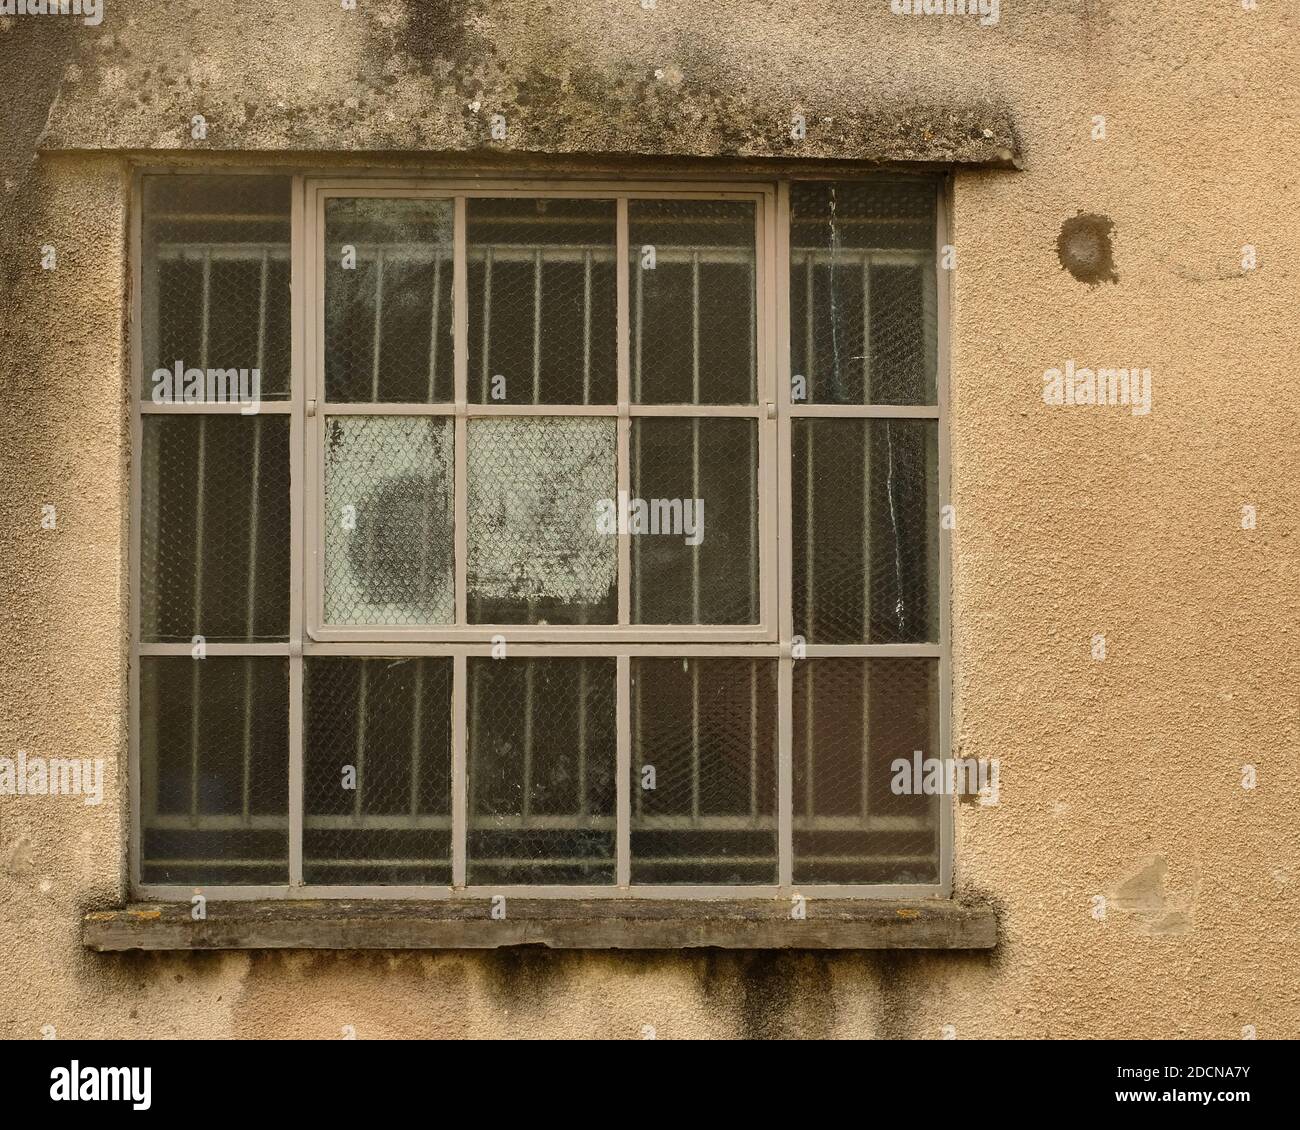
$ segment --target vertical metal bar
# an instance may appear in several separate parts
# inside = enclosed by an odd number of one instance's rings
[[[427,392],[426,401],[432,404],[435,400],[437,360],[439,351],[441,278],[443,260],[442,247],[435,250],[431,313],[430,347]]]
[[[750,794],[750,817],[756,820],[759,814],[758,780],[759,774],[758,747],[759,742],[758,725],[758,703],[757,682],[758,664],[763,661],[751,659],[749,663],[750,703],[750,766],[749,770]]]
[[[250,469],[249,527],[250,531],[246,591],[246,635],[250,642],[255,639],[256,584],[260,514],[259,480],[263,417],[259,412],[253,419],[253,447]],[[248,825],[250,817],[253,671],[254,661],[246,657],[243,706],[241,812],[244,825]],[[265,247],[262,251],[259,296],[259,316],[256,363],[259,372],[264,367],[267,318],[269,251]]]
[[[371,401],[379,402],[383,306],[385,263],[385,250],[381,247],[376,250],[376,284],[373,345],[372,352],[372,392]]]
[[[360,669],[357,702],[357,711],[354,760],[355,780],[353,811],[355,817],[360,818],[362,811],[362,794],[364,786],[364,776],[367,734],[367,717],[369,690],[369,673],[372,659],[359,659]]]
[[[490,401],[490,348],[492,288],[492,280],[494,260],[493,248],[489,245],[484,248],[484,285],[482,317],[481,352],[481,377],[482,387],[481,402],[486,403]]]
[[[765,426],[760,415],[748,433],[749,443],[748,465],[749,480],[750,554],[749,560],[750,616],[757,620],[761,620],[760,570],[759,566],[760,550],[758,523],[758,429]],[[755,403],[759,402],[757,375],[757,314],[759,298],[758,290],[757,263],[751,263],[749,273],[748,297],[750,305],[750,375]]]
[[[584,251],[583,341],[583,404],[591,404],[591,346],[592,294],[592,252],[589,248]]]
[[[692,403],[699,405],[701,392],[700,322],[700,254],[697,250],[692,252]],[[701,620],[701,557],[698,546],[692,548],[692,624],[699,624]],[[698,498],[700,490],[700,417],[694,414],[691,419],[692,443],[692,498]]]
[[[454,444],[454,517],[453,526],[455,587],[455,622],[460,625],[467,624],[468,482],[468,432],[466,410],[468,390],[468,289],[467,266],[467,205],[465,196],[458,196],[454,203],[453,274],[454,398],[456,408]]]
[[[426,661],[424,657],[415,657],[413,661],[415,665],[413,685],[412,719],[410,749],[410,768],[409,813],[412,819],[412,826],[416,826],[419,810],[420,768],[423,719],[423,699]]]
[[[861,643],[869,643],[871,636],[871,568],[871,488],[872,420],[864,419],[858,422],[862,429],[863,460],[862,471],[862,560],[863,606]],[[870,659],[862,658],[861,690],[862,699],[860,809],[864,831],[870,816],[870,678]],[[873,401],[871,386],[871,309],[870,296],[871,258],[869,253],[864,256],[862,268],[863,350],[863,394],[865,404]]]
[[[630,657],[622,653],[616,660],[616,706],[617,728],[616,783],[616,882],[619,887],[628,887],[630,883],[630,823],[632,780],[630,706]],[[638,789],[638,816],[640,810]]]
[[[636,313],[633,362],[632,367],[633,382],[632,387],[634,400],[639,403],[643,401],[643,371],[644,307],[644,270],[638,262],[635,272],[635,309]],[[622,214],[624,218],[622,235],[625,240],[630,240],[628,212],[630,208],[629,202],[624,200]],[[630,270],[631,264],[625,254],[624,261]]]
[[[777,589],[777,620],[782,653],[778,661],[777,808],[778,884],[788,888],[793,882],[793,670],[792,647],[793,625],[792,588],[793,558],[790,315],[792,272],[790,260],[790,182],[781,180],[777,186],[775,217],[776,252],[774,257],[776,378],[780,387],[775,396],[778,414],[777,456],[778,508],[777,550],[779,559],[775,582]]]
[[[145,323],[157,334],[155,270],[143,271],[143,182],[138,174],[131,175],[128,240],[131,253],[129,264],[131,283],[129,350],[130,360],[132,458],[128,470],[130,482],[129,597],[126,612],[129,624],[128,713],[128,882],[130,895],[142,880],[142,837],[146,784],[156,772],[156,765],[151,766],[153,774],[144,774],[141,762],[141,683],[143,676],[140,655],[142,620],[141,606],[140,561],[145,541],[141,517],[144,450],[144,428],[140,408],[144,360],[142,332]]]
[[[942,269],[943,246],[953,242],[952,224],[953,180],[949,177],[938,190],[935,263],[932,268],[936,297],[935,336],[938,419],[939,501],[952,489],[950,442],[948,423],[951,354],[950,335],[952,311],[952,272]],[[939,536],[939,637],[941,648],[939,667],[939,756],[945,759],[950,756],[951,735],[953,646],[951,616],[952,573],[955,557],[953,546],[954,532],[940,530],[933,536]],[[940,815],[940,884],[944,895],[951,891],[955,834],[955,798],[947,798]],[[935,531],[937,519],[932,513],[929,527]]]
[[[318,323],[317,286],[323,272],[323,240],[318,241],[318,204],[314,198],[309,208],[304,178],[294,177],[292,195],[290,290],[291,295],[290,448],[291,508],[290,512],[289,717],[288,813],[288,875],[291,886],[303,884],[304,770],[304,658],[302,654],[303,618],[307,601],[315,602],[320,595],[315,586],[314,555],[304,554],[307,500],[315,496],[306,483],[305,402],[308,382],[316,390],[317,333],[324,330]],[[312,448],[313,476],[319,446],[317,441]],[[313,428],[312,439],[318,441],[321,432]]]
[[[700,742],[700,667],[703,660],[696,656],[684,661],[689,664],[691,674],[692,696],[691,729],[692,737],[691,749],[692,753],[691,770],[691,814],[694,823],[698,823],[700,812],[700,785],[701,765]]]
[[[204,532],[206,513],[206,416],[200,414],[197,425],[195,527],[195,577],[193,635],[201,636],[204,580]],[[191,748],[190,815],[192,823],[197,827],[199,811],[199,762],[201,697],[200,688],[200,659],[193,663],[192,677]],[[202,262],[200,369],[206,371],[210,360],[211,273],[212,259],[211,249],[205,249]],[[206,399],[206,385],[202,393]]]
[[[532,404],[540,404],[542,323],[543,252],[538,247],[534,252],[533,363],[532,382]]]
[[[629,272],[631,268],[629,249],[629,200],[621,196],[616,202],[616,249],[615,254],[617,345],[617,384],[616,397],[618,406],[617,433],[616,508],[621,517],[623,506],[630,494],[631,468],[631,422],[629,413],[630,387],[630,343]],[[631,539],[620,519],[618,531],[618,623],[625,626],[631,622],[631,590],[633,566]]]
[[[467,784],[467,734],[468,722],[466,705],[467,689],[467,658],[462,652],[453,658],[453,710],[452,797],[452,874],[454,887],[464,888],[466,880],[468,789]]]
[[[535,697],[535,667],[538,660],[530,658],[523,660],[525,681],[523,750],[521,815],[525,818],[525,827],[531,814],[532,800],[531,794],[533,771],[534,719]]]

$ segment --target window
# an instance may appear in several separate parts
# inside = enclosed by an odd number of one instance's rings
[[[894,761],[946,756],[946,561],[939,518],[944,477],[939,181],[885,176],[850,182],[460,182],[154,173],[141,177],[133,589],[133,884],[145,897],[186,897],[196,885],[258,895],[439,897],[453,892],[645,897],[938,894],[949,886],[950,810],[943,798],[897,787]]]

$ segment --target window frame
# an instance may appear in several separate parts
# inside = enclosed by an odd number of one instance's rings
[[[871,170],[775,169],[759,175],[703,173],[611,179],[609,174],[501,178],[499,171],[408,176],[217,164],[210,166],[136,166],[131,184],[130,431],[132,445],[129,523],[129,889],[138,898],[187,901],[197,888],[222,899],[426,899],[506,897],[588,899],[832,898],[904,899],[949,897],[952,889],[955,797],[939,796],[937,883],[803,884],[793,883],[793,649],[792,468],[794,419],[811,417],[924,419],[938,422],[938,505],[949,501],[950,449],[948,432],[950,277],[940,264],[949,236],[951,179],[924,174],[936,187],[934,276],[936,404],[930,405],[817,404],[791,401],[790,314],[790,190],[792,181],[920,176]],[[140,658],[191,653],[190,643],[144,643],[140,630],[141,453],[145,415],[238,413],[239,404],[154,404],[144,396],[142,347],[143,177],[194,174],[273,175],[291,178],[290,312],[291,358],[289,398],[260,403],[261,414],[289,416],[291,518],[289,636],[284,642],[207,643],[208,656],[278,656],[289,660],[288,883],[195,886],[141,883]],[[630,534],[619,533],[618,625],[485,625],[465,623],[467,427],[470,418],[538,415],[615,417],[618,428],[618,490],[628,489],[630,420],[640,417],[739,416],[758,421],[759,625],[630,625]],[[494,634],[506,634],[511,657],[599,656],[616,658],[617,790],[617,879],[609,885],[466,886],[467,657],[489,655]],[[303,882],[305,657],[313,655],[364,656],[436,655],[453,659],[452,734],[452,886],[385,885],[308,885]],[[631,669],[632,656],[768,658],[778,663],[778,882],[759,885],[630,885]],[[466,200],[509,196],[617,200],[618,402],[616,406],[473,404],[467,396]],[[457,624],[426,628],[323,625],[323,435],[329,415],[448,416],[455,428],[455,563]],[[324,395],[324,220],[326,199],[359,196],[454,200],[455,214],[454,311],[456,401],[436,404],[326,402]],[[630,405],[628,199],[753,200],[756,213],[756,403],[752,406]],[[805,644],[805,657],[923,657],[937,660],[939,758],[952,755],[951,538],[936,514],[931,516],[938,540],[938,642],[921,644]]]

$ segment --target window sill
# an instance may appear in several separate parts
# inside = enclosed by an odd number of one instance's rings
[[[506,919],[489,918],[490,903],[479,898],[424,901],[308,901],[290,900],[208,902],[206,920],[194,921],[189,903],[134,903],[118,909],[87,912],[82,923],[82,943],[92,951],[278,949],[484,949],[530,945],[555,949],[648,950],[694,948],[832,950],[914,949],[989,949],[996,945],[997,923],[988,904],[963,905],[949,900],[884,901],[829,899],[807,901],[805,919],[791,919],[789,903],[774,900],[508,899]]]

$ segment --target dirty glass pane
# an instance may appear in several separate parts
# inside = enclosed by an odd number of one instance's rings
[[[794,882],[799,883],[933,883],[939,880],[939,796],[924,794],[924,774],[919,789],[896,775],[892,763],[897,759],[939,759],[938,659],[889,658],[812,658],[795,662],[793,677],[793,812]]]
[[[470,622],[550,624],[613,623],[616,616],[617,572],[617,530],[604,530],[597,522],[602,506],[612,507],[616,494],[617,435],[615,418],[471,418],[468,429],[468,613]]]
[[[747,202],[696,200],[631,200],[629,206],[631,396],[638,403],[753,404],[756,396],[756,233],[755,204]]]
[[[795,632],[814,644],[938,642],[938,549],[939,531],[937,422],[932,420],[794,419],[792,425],[793,614]]]
[[[303,877],[310,884],[451,884],[451,721],[452,659],[448,658],[362,658],[310,656],[305,660]]]
[[[453,622],[455,613],[453,540],[454,423],[447,417],[354,416],[329,418],[325,432],[324,576],[325,622],[332,624],[428,624]]]
[[[412,199],[331,198],[326,201],[325,262],[325,391],[329,401],[431,403],[453,400],[453,205],[450,200]]]
[[[777,882],[777,664],[775,660],[632,657],[631,876],[632,883],[757,884]]]
[[[288,877],[288,660],[281,657],[210,657],[195,659],[187,657],[142,657],[140,693],[141,849],[142,882],[192,885],[286,883]]]
[[[469,884],[593,884],[615,881],[615,659],[499,659],[472,657],[468,661],[468,814],[467,877]]]
[[[758,422],[752,419],[642,417],[631,420],[631,497],[627,508],[632,557],[632,621],[647,624],[755,624],[759,618],[758,551]]]
[[[795,183],[791,195],[791,273],[790,296],[792,395],[794,402],[857,404],[936,404],[937,320],[934,247],[937,218],[937,183],[929,179],[914,178],[855,182]]]
[[[212,642],[265,641],[286,638],[289,628],[289,419],[283,416],[198,415],[144,416],[141,480],[140,589],[142,639],[148,641],[187,642],[197,634]]]
[[[467,209],[469,398],[478,403],[613,404],[616,400],[616,206],[615,201],[515,198],[468,200]]]
[[[290,178],[280,176],[146,175],[142,195],[142,395],[148,400],[164,386],[153,378],[157,370],[244,370],[260,372],[260,399],[287,399],[290,381]]]

